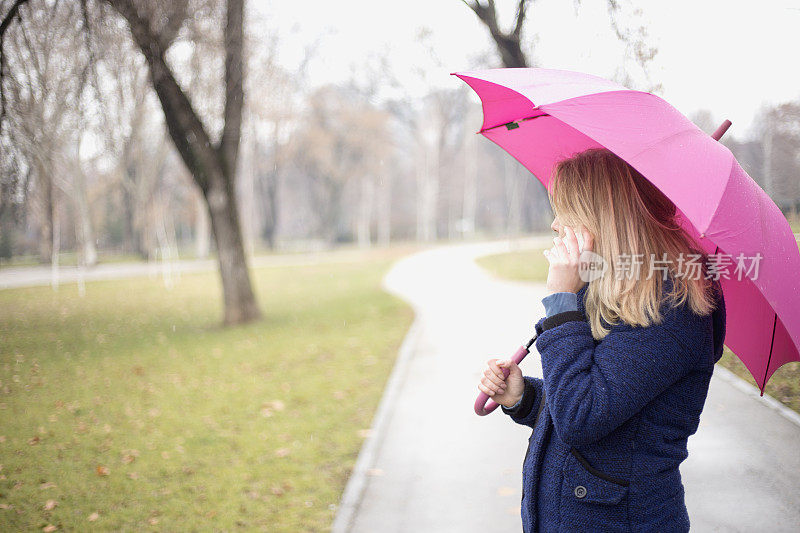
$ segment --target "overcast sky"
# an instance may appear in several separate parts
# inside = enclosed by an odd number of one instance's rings
[[[734,123],[729,133],[744,138],[761,104],[800,99],[800,69],[796,68],[800,39],[800,2],[793,0],[765,0],[759,3],[735,0],[636,0],[642,14],[637,19],[629,2],[621,2],[626,15],[620,22],[632,28],[644,23],[649,34],[648,43],[660,49],[649,71],[652,81],[664,84],[662,96],[686,115],[702,108],[710,109],[719,123],[727,117]],[[483,26],[460,0],[351,0],[296,2],[285,1],[261,2],[254,0],[252,6],[268,19],[267,26],[280,28],[282,61],[289,67],[301,58],[305,45],[317,39],[319,45],[309,73],[312,84],[344,81],[371,55],[387,49],[393,72],[407,81],[411,91],[422,92],[429,86],[456,87],[462,82],[448,73],[471,68],[476,57],[494,49]],[[576,17],[571,0],[537,0],[530,9],[525,31],[529,41],[528,52],[539,67],[582,71],[609,78],[623,63],[624,49],[611,30],[604,0],[585,0]],[[418,39],[419,28],[429,28],[431,46],[437,51],[435,61]],[[510,23],[516,0],[496,0],[506,23]],[[628,63],[635,78],[640,72],[632,61]],[[415,73],[414,67],[423,67],[424,76]]]

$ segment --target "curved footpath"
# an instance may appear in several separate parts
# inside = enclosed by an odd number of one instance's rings
[[[532,335],[534,322],[545,313],[541,301],[544,285],[495,279],[473,263],[476,257],[510,250],[514,246],[529,248],[550,245],[550,236],[522,240],[448,246],[415,254],[398,261],[383,281],[386,288],[412,304],[417,317],[402,347],[373,421],[372,434],[366,439],[337,511],[333,533],[520,531],[521,468],[531,429],[516,424],[498,410],[484,418],[472,411],[482,370],[489,357],[508,357]],[[688,439],[689,456],[681,467],[692,531],[749,532],[753,531],[800,532],[800,417],[717,364],[697,433]],[[520,365],[526,375],[542,376],[538,354],[534,350]]]

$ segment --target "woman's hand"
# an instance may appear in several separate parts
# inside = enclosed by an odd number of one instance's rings
[[[489,395],[491,399],[497,403],[507,407],[511,407],[521,399],[524,391],[524,379],[521,370],[515,362],[508,360],[504,360],[490,359],[478,386],[479,390]],[[508,377],[504,379],[503,368],[508,368],[510,371]]]
[[[566,292],[576,293],[587,283],[579,276],[580,256],[581,252],[575,232],[570,226],[564,226],[565,238],[553,237],[554,245],[552,249],[543,251],[550,264],[547,279],[547,289],[549,293]],[[582,225],[580,229],[583,240],[583,251],[591,251],[593,246],[593,235]]]

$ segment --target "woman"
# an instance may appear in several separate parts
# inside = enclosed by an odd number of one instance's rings
[[[536,324],[536,347],[541,357],[543,379],[523,375],[516,363],[490,359],[478,388],[491,396],[514,421],[533,428],[523,466],[522,520],[524,532],[577,531],[597,532],[622,531],[684,532],[690,529],[679,465],[687,456],[687,440],[697,429],[714,366],[722,354],[725,331],[725,309],[720,284],[705,266],[706,258],[680,226],[676,206],[629,164],[606,149],[592,149],[556,164],[548,193],[556,217],[551,227],[559,234],[552,249],[545,252],[549,266],[545,304],[546,316]],[[581,279],[576,229],[583,237],[585,250],[591,250],[605,260],[609,270],[587,283]],[[504,381],[503,368],[510,370]]]

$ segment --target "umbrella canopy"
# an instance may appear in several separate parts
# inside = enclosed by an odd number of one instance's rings
[[[659,96],[647,92],[632,90],[609,80],[579,72],[536,68],[511,68],[453,73],[475,90],[483,105],[483,124],[480,133],[506,150],[548,187],[552,168],[559,161],[590,148],[607,148],[629,163],[675,203],[682,226],[704,252],[727,257],[733,262],[719,277],[724,292],[727,320],[726,345],[742,360],[760,387],[762,397],[768,378],[785,363],[800,360],[800,250],[788,222],[774,202],[742,168],[729,149],[707,134]],[[746,268],[735,271],[738,262]]]

